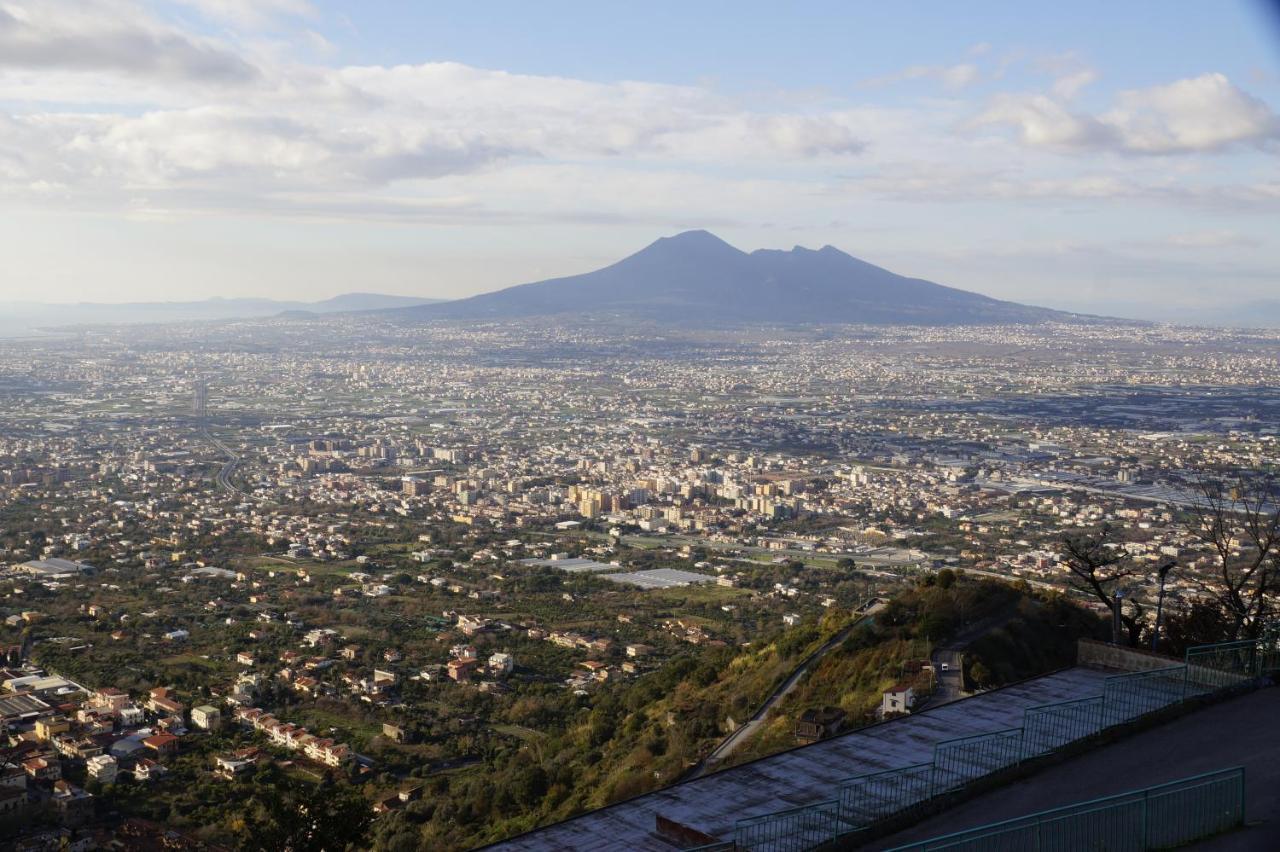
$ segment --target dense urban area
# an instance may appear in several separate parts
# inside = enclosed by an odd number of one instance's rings
[[[15,848],[289,848],[464,849],[491,842],[681,780],[1069,664],[1074,640],[1088,636],[1177,652],[1188,643],[1251,635],[1269,613],[1279,544],[1267,475],[1280,459],[1280,333],[1107,324],[691,331],[532,321],[407,324],[355,315],[102,328],[0,341],[0,833]]]

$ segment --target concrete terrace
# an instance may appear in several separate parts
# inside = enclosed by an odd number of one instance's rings
[[[512,852],[549,852],[553,850],[633,851],[672,852],[674,845],[654,832],[658,815],[722,840],[732,839],[735,821],[831,799],[839,782],[853,776],[931,761],[935,744],[946,740],[1020,726],[1025,708],[1102,694],[1106,671],[1077,667],[897,719],[669,787],[495,844],[491,849]]]
[[[1270,688],[1238,696],[1039,770],[1035,775],[980,795],[866,847],[875,850],[887,849],[1087,800],[1109,796],[1234,766],[1245,767],[1247,828],[1195,844],[1195,850],[1280,850],[1280,742],[1280,689]]]

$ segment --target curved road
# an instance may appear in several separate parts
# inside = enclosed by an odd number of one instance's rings
[[[230,493],[245,496],[245,493],[233,484],[230,478],[241,461],[241,457],[222,441],[214,436],[206,429],[201,430],[204,438],[227,456],[228,460],[219,471],[216,476],[216,482],[219,488]]]
[[[802,661],[792,673],[773,692],[751,718],[727,737],[705,758],[696,765],[684,776],[684,780],[700,777],[730,756],[740,745],[751,737],[773,708],[789,694],[812,666],[841,644],[864,619],[883,609],[886,604],[878,599],[873,599],[869,606],[862,610],[860,615],[839,631]]]

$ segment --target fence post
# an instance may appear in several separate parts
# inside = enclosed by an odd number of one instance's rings
[[[1144,789],[1142,801],[1142,848],[1144,852],[1150,848],[1149,841],[1149,832],[1148,828],[1149,820],[1149,789]]]
[[[1246,769],[1241,765],[1239,776],[1239,810],[1240,818],[1239,825],[1245,825],[1246,821],[1245,816],[1246,799],[1245,798],[1245,779]]]

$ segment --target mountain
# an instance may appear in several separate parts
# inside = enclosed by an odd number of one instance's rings
[[[316,302],[282,301],[263,298],[217,298],[198,301],[176,302],[93,303],[58,304],[34,302],[0,302],[0,314],[4,319],[0,333],[13,333],[37,328],[75,325],[188,321],[206,321],[271,317],[286,312],[300,312],[310,314],[384,310],[433,303],[441,300],[366,293],[351,293]]]
[[[615,264],[590,273],[526,284],[443,304],[412,307],[396,312],[405,318],[504,319],[537,316],[586,315],[689,325],[850,323],[939,325],[1013,323],[1082,319],[1076,315],[1003,301],[917,279],[904,277],[851,256],[834,248],[742,251],[705,231],[690,231],[659,240]]]

